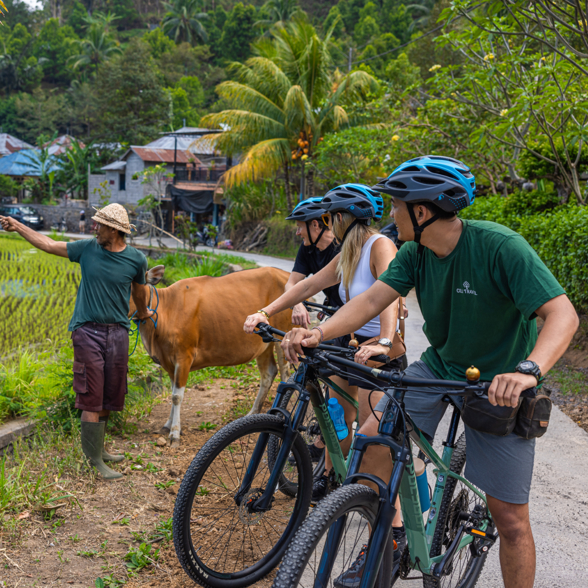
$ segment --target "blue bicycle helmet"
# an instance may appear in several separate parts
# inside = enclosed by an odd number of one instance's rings
[[[292,220],[304,222],[306,225],[308,238],[310,242],[311,252],[315,249],[323,234],[328,228],[328,227],[321,218],[325,211],[320,204],[323,199],[320,197],[313,197],[302,201],[296,205],[286,220]],[[321,231],[314,243],[311,236],[310,224],[311,220],[318,220]]]
[[[329,213],[345,211],[351,213],[356,219],[369,221],[372,219],[378,220],[382,218],[383,214],[384,204],[383,200],[379,193],[367,186],[360,184],[349,183],[335,187],[324,196],[321,202],[321,206]]]
[[[419,202],[430,201],[446,212],[458,211],[474,203],[475,197],[475,179],[468,166],[458,160],[448,157],[431,155],[414,158],[403,163],[394,170],[386,179],[381,181],[371,188],[407,202]]]
[[[296,205],[286,220],[292,220],[305,222],[321,218],[325,211],[320,204],[323,198],[319,197],[313,197],[302,201]]]
[[[408,203],[431,202],[445,212],[456,212],[474,203],[476,190],[474,176],[467,165],[460,161],[449,157],[433,155],[427,155],[408,160],[399,166],[384,180],[375,185],[371,189],[385,193]],[[420,243],[421,234],[425,227],[439,218],[437,214],[421,225],[417,223],[412,206],[408,206],[408,211],[412,220],[415,233],[415,242]],[[418,251],[423,251],[421,246]]]

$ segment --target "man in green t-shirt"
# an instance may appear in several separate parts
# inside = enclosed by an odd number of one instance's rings
[[[406,242],[388,268],[368,291],[355,298],[321,326],[325,339],[331,339],[358,328],[414,287],[425,322],[423,329],[431,345],[419,359],[404,372],[409,376],[433,379],[464,380],[466,369],[473,364],[481,370],[481,380],[491,381],[488,396],[491,405],[517,407],[521,391],[535,386],[566,350],[578,326],[578,317],[563,289],[526,241],[515,232],[492,222],[459,220],[455,212],[473,203],[475,195],[474,177],[466,165],[454,159],[437,156],[424,156],[405,162],[374,188],[392,196],[392,211],[399,233],[399,239]],[[500,537],[500,558],[505,588],[529,588],[533,586],[535,571],[535,551],[528,506],[534,458],[535,440],[522,439],[513,434],[502,437],[474,430],[465,425],[467,456],[465,477],[486,493],[488,504]],[[443,389],[409,390],[405,397],[407,410],[419,428],[432,438],[447,406],[442,400]],[[306,347],[315,347],[323,338],[319,330],[296,329],[287,335],[282,345],[287,359],[294,362]],[[361,469],[389,480],[391,464],[386,465],[386,448],[373,447],[364,458]],[[361,434],[377,434],[378,420],[372,415],[361,429]],[[341,577],[343,585],[352,587],[359,574],[355,568]],[[537,335],[536,316],[544,320],[543,330]],[[375,408],[376,413],[383,413],[387,400],[383,399]]]
[[[147,264],[145,256],[125,243],[125,234],[130,234],[131,228],[126,211],[120,204],[111,204],[97,212],[93,219],[97,222],[96,239],[85,239],[68,243],[55,241],[49,237],[40,234],[11,218],[0,216],[0,223],[4,230],[17,232],[34,246],[46,252],[65,257],[81,265],[82,278],[75,303],[73,316],[69,324],[74,348],[73,387],[76,394],[75,407],[81,410],[81,438],[83,451],[90,462],[106,480],[120,479],[123,475],[111,469],[103,462],[108,461],[118,462],[125,458],[121,455],[112,455],[103,450],[106,425],[110,411],[122,411],[127,390],[128,355],[129,343],[129,302],[131,293],[138,309],[136,318],[145,319],[153,314],[147,307],[149,292],[145,279]]]

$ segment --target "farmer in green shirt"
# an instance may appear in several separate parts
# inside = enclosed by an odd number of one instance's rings
[[[40,234],[11,218],[0,216],[0,223],[4,230],[17,232],[34,246],[46,252],[67,258],[81,265],[82,278],[69,328],[74,346],[73,387],[76,394],[75,407],[81,410],[81,438],[84,454],[105,479],[114,480],[123,476],[107,466],[104,461],[118,462],[125,458],[121,455],[110,455],[104,449],[105,428],[110,411],[122,411],[127,390],[129,303],[131,293],[138,309],[137,318],[144,319],[153,313],[146,308],[149,294],[145,279],[147,264],[145,256],[125,243],[125,235],[131,232],[127,211],[119,204],[111,204],[98,211],[93,218],[96,223],[96,237],[67,243],[59,242]]]
[[[459,220],[455,212],[473,203],[475,195],[474,177],[466,165],[454,159],[437,156],[424,156],[405,162],[374,188],[392,196],[392,211],[399,233],[399,239],[406,242],[388,268],[370,289],[347,304],[322,326],[325,339],[332,339],[360,327],[401,296],[406,296],[414,287],[425,322],[423,329],[431,346],[404,372],[411,377],[464,380],[466,368],[473,364],[481,370],[482,380],[490,381],[488,413],[494,405],[516,407],[522,390],[534,387],[565,352],[578,326],[578,317],[564,291],[527,242],[515,232],[492,222]],[[466,424],[466,478],[486,493],[489,507],[500,537],[500,559],[505,588],[529,588],[533,586],[535,571],[535,551],[528,506],[536,441],[517,437],[514,433],[503,437],[475,430]],[[404,397],[407,410],[419,428],[432,438],[447,406],[443,401],[443,389],[409,390]],[[315,347],[322,340],[319,330],[296,329],[286,336],[282,345],[288,360],[292,361],[308,347]],[[362,461],[363,470],[389,480],[392,466],[387,448],[373,447]],[[362,576],[360,560],[338,579],[342,585],[352,588]],[[372,415],[360,430],[365,435],[377,435],[378,419]],[[388,402],[386,396],[374,409],[379,420]],[[545,320],[541,333],[537,336],[536,316]],[[399,510],[393,524],[400,525]]]

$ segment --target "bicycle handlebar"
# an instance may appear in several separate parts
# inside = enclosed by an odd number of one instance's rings
[[[459,381],[432,379],[417,378],[406,376],[404,372],[398,371],[383,371],[377,368],[371,368],[333,354],[333,352],[351,355],[356,350],[349,348],[343,348],[327,344],[321,344],[314,348],[305,348],[305,355],[313,358],[318,351],[324,351],[317,357],[326,363],[330,362],[354,369],[368,375],[389,383],[393,386],[398,388],[413,387],[439,387],[448,389],[447,395],[463,395],[464,390],[480,395],[486,394],[491,384],[490,382],[469,381]],[[259,323],[257,334],[263,337],[273,334],[283,337],[287,334],[264,323]],[[383,354],[369,358],[370,360],[387,364],[391,359]],[[536,394],[536,387],[522,391],[521,397],[534,398]]]
[[[312,357],[314,353],[317,349],[323,351],[328,351],[336,353],[344,353],[347,355],[354,355],[357,351],[352,348],[346,348],[340,347],[326,343],[320,343],[317,348],[307,348],[304,354],[308,357]],[[264,323],[260,323],[255,327],[258,329],[257,334],[263,337],[271,333],[272,334],[284,337],[286,333]],[[381,354],[369,358],[370,361],[387,364],[392,360],[386,355]],[[349,362],[355,366],[360,365],[354,362]]]
[[[336,307],[327,306],[316,303],[306,301],[302,301],[307,310],[312,309],[319,309],[323,313],[331,316],[340,309]]]

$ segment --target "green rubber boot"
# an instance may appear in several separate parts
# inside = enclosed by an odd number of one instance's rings
[[[99,421],[104,423],[104,432],[102,448],[102,460],[105,462],[120,462],[125,459],[124,455],[116,454],[111,454],[107,452],[104,448],[104,439],[106,431],[108,420],[108,415],[103,417],[99,417]]]
[[[122,474],[111,469],[105,464],[102,458],[102,454],[104,439],[105,422],[94,423],[81,421],[81,439],[83,452],[90,462],[98,471],[104,480],[114,480],[122,478]]]

